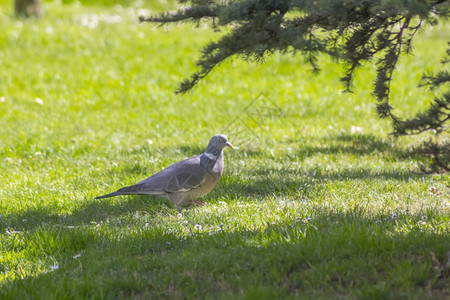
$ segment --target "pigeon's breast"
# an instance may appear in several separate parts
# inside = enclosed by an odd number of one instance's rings
[[[217,184],[222,174],[224,166],[224,162],[222,157],[219,157],[214,165],[212,169],[208,170],[204,181],[198,187],[191,191],[193,192],[192,199],[198,198],[203,196],[210,192]]]

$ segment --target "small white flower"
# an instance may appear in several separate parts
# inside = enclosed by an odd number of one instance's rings
[[[74,259],[79,259],[77,258],[81,257],[81,254],[78,254],[73,256]]]
[[[5,96],[1,96],[0,98],[0,102],[6,102],[6,97]]]
[[[351,133],[353,134],[358,133],[362,133],[363,129],[361,127],[353,126],[351,128]]]
[[[202,229],[202,225],[200,224],[195,224],[194,228],[197,230],[201,230]]]
[[[55,264],[57,265],[54,265],[50,266],[50,269],[53,270],[58,270],[59,269],[59,265]]]
[[[40,98],[35,98],[35,102],[38,104],[43,105],[44,103],[44,101]]]

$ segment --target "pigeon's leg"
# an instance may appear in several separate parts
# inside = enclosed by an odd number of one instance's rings
[[[168,195],[168,199],[175,205],[176,209],[180,212],[182,207],[188,204],[190,199],[189,194],[189,193],[184,192],[182,193],[169,193]]]

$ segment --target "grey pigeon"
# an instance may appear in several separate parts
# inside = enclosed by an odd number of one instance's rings
[[[207,149],[203,154],[178,162],[157,173],[134,185],[122,188],[112,193],[97,197],[95,199],[107,198],[120,195],[141,194],[159,196],[168,199],[173,202],[177,210],[180,210],[182,206],[189,204],[193,200],[203,196],[210,192],[217,184],[222,174],[224,167],[223,152],[223,148],[227,146],[233,148],[233,144],[229,143],[226,136],[222,134],[217,134],[210,139]]]

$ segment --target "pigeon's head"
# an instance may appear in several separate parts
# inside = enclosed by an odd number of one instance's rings
[[[225,147],[227,147],[234,148],[232,144],[228,142],[228,140],[226,136],[222,134],[216,134],[218,135],[214,135],[210,140],[208,148],[213,147],[218,150],[220,151],[221,150]]]

